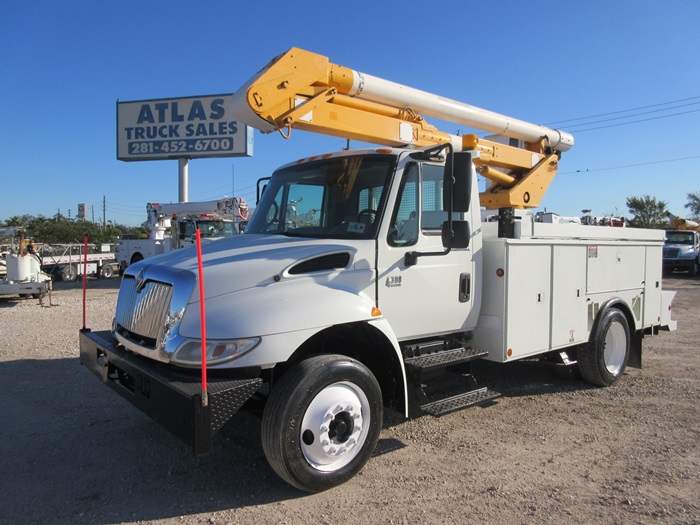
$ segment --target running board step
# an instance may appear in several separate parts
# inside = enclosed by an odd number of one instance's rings
[[[501,393],[489,390],[485,387],[479,389],[432,402],[421,406],[421,408],[424,412],[436,417],[440,416],[472,406],[491,401],[501,396]]]
[[[415,369],[419,369],[426,372],[472,361],[487,356],[488,352],[475,349],[456,348],[458,349],[448,350],[420,356],[407,358],[404,360],[406,365]]]

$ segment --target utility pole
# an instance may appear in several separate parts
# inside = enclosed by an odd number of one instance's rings
[[[107,196],[103,195],[103,230],[106,229],[106,197]]]
[[[95,205],[91,205],[92,217],[92,221],[93,225],[95,223],[94,206]]]
[[[232,165],[232,198],[235,198],[235,165]]]

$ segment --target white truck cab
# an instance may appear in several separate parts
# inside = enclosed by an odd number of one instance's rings
[[[700,232],[692,230],[667,230],[665,244],[663,251],[663,263],[664,271],[668,272],[677,271],[684,271],[694,275],[700,274]]]

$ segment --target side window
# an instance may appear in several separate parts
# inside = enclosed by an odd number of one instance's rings
[[[421,226],[423,231],[430,231],[441,230],[443,222],[447,220],[447,212],[443,210],[443,180],[444,166],[425,164],[423,165],[422,190],[422,202],[421,209],[422,221]]]
[[[418,239],[418,219],[419,193],[418,189],[419,175],[419,169],[417,164],[411,164],[405,171],[399,193],[399,198],[392,217],[392,221],[388,239],[389,244],[393,246],[407,246],[415,244]]]

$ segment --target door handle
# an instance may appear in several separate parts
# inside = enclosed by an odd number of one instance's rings
[[[459,294],[459,301],[463,303],[470,300],[470,273],[460,273]]]

